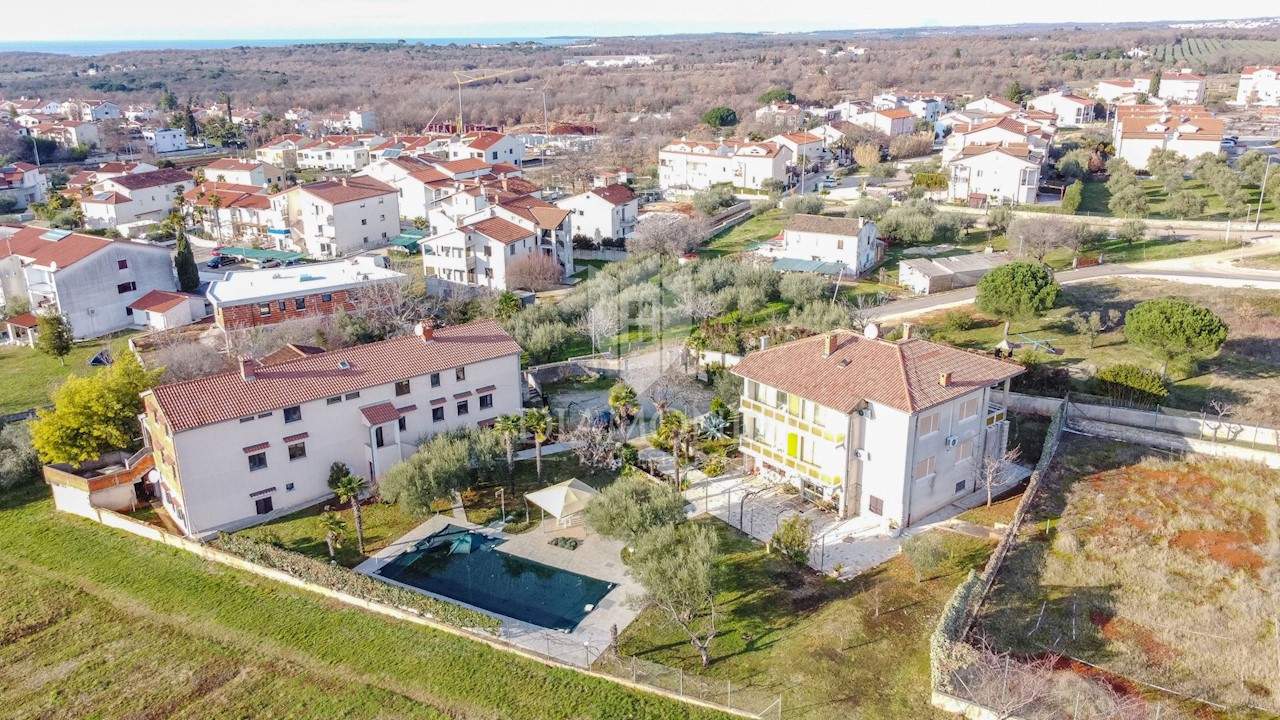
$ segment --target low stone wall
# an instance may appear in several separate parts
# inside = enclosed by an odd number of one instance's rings
[[[574,249],[574,260],[599,260],[611,262],[615,262],[628,259],[631,256],[624,250],[604,248],[597,250],[586,250]]]
[[[1222,457],[1263,463],[1273,468],[1280,468],[1280,453],[1266,451],[1235,444],[1188,437],[1124,425],[1109,423],[1073,416],[1069,424],[1072,431],[1087,435],[1106,438],[1161,449],[1184,452],[1193,452]]]

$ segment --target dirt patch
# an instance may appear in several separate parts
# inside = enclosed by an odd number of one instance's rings
[[[1129,643],[1139,648],[1150,664],[1157,665],[1171,665],[1179,658],[1180,652],[1174,648],[1158,640],[1152,630],[1139,624],[1103,611],[1090,611],[1089,620],[1107,640],[1115,642],[1121,641]]]
[[[1242,532],[1210,531],[1180,531],[1171,543],[1171,547],[1202,553],[1211,559],[1234,569],[1256,572],[1264,566],[1264,560],[1249,547],[1251,539]]]

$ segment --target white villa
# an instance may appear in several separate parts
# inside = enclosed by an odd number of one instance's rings
[[[876,223],[866,218],[846,218],[801,214],[797,214],[791,218],[783,232],[780,242],[763,243],[759,251],[767,257],[844,263],[850,276],[863,275],[883,258],[884,243],[878,239]]]
[[[1280,64],[1271,66],[1244,66],[1240,77],[1236,100],[1236,104],[1251,106],[1268,106],[1272,107],[1280,105]]]
[[[698,191],[723,183],[760,190],[764,181],[772,179],[785,183],[788,177],[788,166],[795,157],[790,149],[771,142],[753,143],[728,140],[717,142],[677,140],[669,143],[659,151],[659,184],[661,188]]]

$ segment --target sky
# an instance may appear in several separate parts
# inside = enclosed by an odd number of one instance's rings
[[[51,23],[47,8],[38,3],[14,2],[7,9],[1,43],[35,41],[198,39],[291,39],[596,36],[717,32],[797,31],[994,23],[1183,20],[1256,17],[1280,15],[1280,6],[1272,0],[1226,0],[1212,4],[1197,0],[1164,0],[1156,4],[1134,0],[1076,0],[1072,2],[1005,0],[977,3],[948,0],[917,0],[911,3],[835,1],[797,6],[775,0],[741,0],[731,1],[645,0],[639,14],[632,3],[499,0],[454,3],[431,0],[226,0],[211,5],[162,3],[157,0],[60,0],[57,16],[68,20]]]

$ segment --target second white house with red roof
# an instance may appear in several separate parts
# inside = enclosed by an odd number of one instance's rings
[[[555,205],[573,213],[573,231],[575,236],[581,235],[598,242],[604,239],[624,239],[633,233],[638,221],[639,196],[626,186],[618,184],[611,184],[606,186],[594,188],[586,192],[558,200]]]
[[[887,342],[870,329],[865,335],[839,331],[794,341],[748,354],[731,371],[745,380],[740,406],[744,424],[739,446],[754,470],[776,482],[794,485],[808,499],[832,504],[842,517],[858,515],[891,520],[904,527],[978,489],[978,470],[984,457],[1004,455],[1009,427],[1003,407],[993,401],[992,389],[1024,371],[1020,365],[915,338]]]
[[[436,433],[491,424],[498,416],[521,410],[520,346],[492,319],[439,329],[423,324],[414,335],[266,364],[244,357],[240,370],[157,387],[144,393],[143,437],[155,460],[154,491],[179,527],[189,536],[206,537],[220,530],[238,529],[321,501],[332,495],[327,481],[331,464],[341,461],[355,474],[375,482],[391,467],[416,451],[419,441]]]

